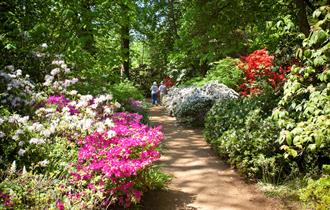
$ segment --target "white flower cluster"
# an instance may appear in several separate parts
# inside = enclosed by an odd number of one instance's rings
[[[77,83],[78,81],[78,79],[77,78],[67,79],[60,80],[61,77],[64,77],[64,75],[70,72],[71,72],[71,70],[63,60],[55,60],[51,63],[57,67],[53,69],[52,69],[50,73],[50,74],[45,76],[45,82],[42,84],[47,87],[51,87],[54,91],[58,91],[64,93],[68,87],[73,85]]]
[[[51,163],[47,160],[49,153],[48,149],[50,144],[56,144],[59,139],[67,139],[68,137],[74,141],[78,140],[77,136],[81,137],[96,131],[101,132],[106,131],[109,138],[117,135],[112,129],[114,124],[110,116],[113,114],[116,107],[120,107],[120,103],[114,104],[112,101],[112,95],[102,95],[96,96],[79,94],[76,90],[67,91],[66,88],[79,80],[75,79],[66,79],[61,76],[71,71],[63,61],[58,60],[51,63],[57,66],[45,78],[45,85],[50,89],[46,92],[36,92],[33,84],[28,80],[29,76],[23,77],[20,70],[16,70],[10,65],[6,70],[11,72],[0,71],[0,82],[4,81],[6,91],[1,91],[0,98],[6,103],[9,101],[14,104],[19,100],[12,97],[21,97],[19,93],[16,93],[16,89],[22,89],[22,92],[29,96],[23,99],[32,104],[34,99],[45,102],[48,101],[44,106],[37,109],[34,116],[30,117],[17,114],[12,114],[4,116],[0,116],[0,137],[6,149],[14,151],[20,159],[39,156],[44,159],[34,159],[34,165],[40,167],[45,167]],[[56,97],[63,101],[62,104],[56,105]],[[55,98],[53,103],[49,102],[51,97]],[[75,99],[71,101],[65,97],[71,97]],[[52,96],[46,97],[50,93],[56,93]],[[1,82],[0,88],[4,87]]]
[[[0,83],[2,84],[0,87],[0,104],[4,104],[14,108],[25,106],[31,106],[35,101],[33,95],[35,95],[34,89],[35,87],[33,83],[30,80],[28,75],[23,76],[22,70],[19,69],[15,70],[13,66],[6,66],[4,71],[0,70]]]
[[[185,122],[194,123],[194,121],[197,123],[203,123],[205,115],[215,102],[219,100],[223,100],[233,98],[238,98],[239,94],[234,91],[223,84],[221,84],[216,81],[211,81],[200,88],[195,86],[185,87],[182,88],[178,87],[174,87],[169,90],[168,94],[164,97],[163,101],[164,105],[170,114],[178,118],[178,120]]]

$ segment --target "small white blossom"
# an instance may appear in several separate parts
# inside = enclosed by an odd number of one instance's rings
[[[45,160],[39,162],[40,166],[45,167],[49,164],[49,162],[46,158]]]
[[[19,157],[20,156],[24,156],[24,155],[26,152],[26,150],[22,149],[21,148],[18,152]]]
[[[45,129],[47,130],[42,130],[41,133],[44,137],[48,138],[52,133],[51,130]]]
[[[107,133],[107,137],[110,139],[116,136],[116,132],[112,130],[109,130]]]
[[[22,175],[26,175],[27,173],[26,167],[24,166],[23,165]]]
[[[104,109],[104,113],[107,114],[112,114],[113,112],[113,110],[109,107],[105,107]]]
[[[48,47],[47,43],[44,43],[40,45],[42,46],[40,47],[44,48],[48,48]]]
[[[19,117],[18,122],[22,124],[26,124],[28,122],[29,118],[29,116],[25,116],[20,118]]]
[[[68,93],[71,95],[77,95],[78,91],[76,90],[72,90]]]
[[[92,107],[90,108],[95,109],[98,107],[98,104],[96,103],[93,104],[88,107]]]
[[[18,145],[21,146],[25,145],[24,144],[24,141],[20,141]]]
[[[104,127],[98,127],[96,131],[99,133],[103,133],[105,131]]]
[[[106,120],[104,122],[105,125],[109,127],[114,127],[114,124],[112,120],[108,118],[106,118]]]
[[[88,108],[86,108],[85,111],[87,115],[91,117],[95,117],[96,115],[96,114],[92,109]]]
[[[32,144],[36,144],[37,145],[46,143],[45,142],[45,140],[38,138],[34,138],[30,139],[29,143]]]
[[[0,138],[1,138],[5,137],[5,133],[1,131],[0,132]]]
[[[107,97],[104,95],[100,95],[100,96],[94,99],[94,102],[97,104],[101,103],[107,100]]]
[[[22,76],[22,70],[20,69],[19,68],[16,72],[17,77],[18,76]]]
[[[54,69],[49,73],[53,76],[54,76],[60,73],[61,69],[60,71],[60,68],[56,68]]]
[[[117,102],[116,101],[114,105],[118,108],[122,107],[121,106],[121,104]]]
[[[60,65],[66,63],[62,60],[55,60],[51,62],[53,63],[52,64],[56,65]]]
[[[30,131],[39,132],[44,129],[44,127],[41,123],[37,122],[34,123],[30,126],[28,128]]]
[[[94,120],[87,118],[89,119],[83,119],[81,122],[83,131],[84,130],[89,130],[91,128],[93,121]]]
[[[15,134],[16,135],[12,136],[12,139],[16,141],[19,140],[19,135]]]
[[[16,161],[14,160],[11,165],[9,172],[12,174],[16,173]]]

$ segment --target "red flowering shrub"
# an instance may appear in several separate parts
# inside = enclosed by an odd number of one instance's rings
[[[174,87],[174,83],[172,79],[173,78],[168,77],[165,77],[163,81],[164,85],[168,88],[172,87],[173,85]]]
[[[244,82],[240,87],[241,91],[241,95],[246,96],[258,94],[262,92],[262,88],[259,81],[265,81],[269,84],[275,89],[281,85],[285,79],[285,75],[290,71],[291,67],[284,67],[280,66],[278,71],[274,71],[275,67],[274,62],[274,56],[269,55],[266,49],[262,49],[255,51],[249,55],[241,58],[243,65],[239,66],[243,71],[245,75]]]

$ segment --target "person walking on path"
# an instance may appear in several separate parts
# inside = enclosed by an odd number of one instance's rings
[[[153,105],[157,105],[158,101],[157,96],[158,90],[159,92],[158,87],[156,82],[153,82],[153,84],[150,89],[151,91],[152,103]]]
[[[167,91],[167,87],[163,84],[163,82],[162,80],[160,87],[159,85],[160,98],[160,102],[162,105],[163,102],[163,98],[165,94],[166,96]]]

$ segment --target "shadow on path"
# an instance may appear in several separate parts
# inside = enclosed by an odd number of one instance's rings
[[[172,190],[168,189],[168,190],[155,191],[151,191],[146,193],[145,194],[142,201],[143,206],[143,210],[163,210],[180,209],[191,210],[195,210],[197,209],[188,205],[194,202],[196,195],[191,194],[187,193],[177,190]]]
[[[166,115],[162,107],[157,106],[150,109],[150,120],[155,124],[161,124],[166,138],[163,147],[164,147],[163,154],[159,162],[162,166],[163,171],[170,174],[173,178],[167,190],[149,192],[145,194],[141,203],[143,210],[188,210],[192,209],[205,210],[273,210],[282,209],[282,206],[278,201],[267,198],[257,189],[255,185],[245,183],[244,181],[237,173],[218,158],[204,139],[200,129],[186,128],[176,123],[175,118]]]

